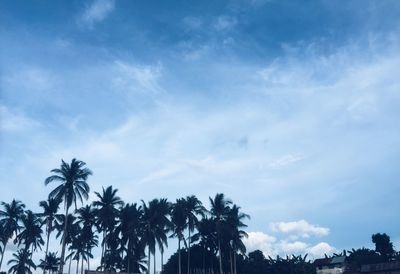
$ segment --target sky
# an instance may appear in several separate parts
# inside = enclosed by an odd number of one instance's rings
[[[371,234],[383,231],[389,235],[400,250],[399,194],[400,190],[400,16],[400,3],[396,0],[356,0],[342,1],[320,0],[242,0],[164,1],[92,0],[36,1],[5,0],[0,3],[0,201],[22,200],[31,210],[39,211],[38,202],[45,199],[53,186],[44,186],[44,179],[64,160],[75,158],[85,161],[94,174],[88,180],[92,193],[89,202],[94,199],[93,192],[109,185],[119,189],[119,196],[129,203],[164,197],[171,201],[194,193],[208,207],[208,197],[222,192],[252,217],[247,221],[249,237],[245,241],[248,250],[261,249],[265,255],[308,254],[312,258],[354,247],[371,246]],[[16,247],[12,246],[6,255],[5,263]],[[176,245],[171,242],[168,255],[174,252]],[[51,247],[60,248],[55,239]]]

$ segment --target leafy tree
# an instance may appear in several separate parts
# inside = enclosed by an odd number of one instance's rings
[[[385,233],[381,234],[382,233],[372,234],[372,241],[375,245],[375,251],[379,253],[383,258],[386,262],[387,261],[394,256],[395,251],[393,247],[393,243],[390,241],[390,237]]]
[[[192,236],[192,241],[195,242],[200,241],[199,244],[203,249],[203,253],[202,257],[203,261],[202,268],[204,272],[212,265],[212,258],[214,258],[218,250],[217,235],[216,228],[216,224],[214,220],[207,217],[205,217],[199,221],[197,225],[197,233]],[[213,254],[210,257],[209,254]]]
[[[182,272],[181,250],[181,241],[185,241],[184,242],[186,246],[185,238],[183,233],[186,228],[187,224],[187,215],[185,214],[186,210],[186,203],[184,199],[177,199],[176,202],[172,206],[171,216],[171,220],[173,228],[173,233],[172,237],[177,237],[178,239],[178,273],[181,274]]]
[[[229,205],[233,203],[229,200],[225,199],[225,197],[223,193],[217,193],[213,200],[211,197],[209,198],[211,205],[211,213],[216,223],[217,237],[218,246],[219,260],[219,267],[220,273],[223,273],[222,261],[221,240],[221,235],[222,223],[229,212],[230,208],[229,209]]]
[[[223,223],[223,227],[225,231],[225,235],[229,237],[231,253],[233,258],[233,263],[231,257],[231,272],[235,274],[237,273],[236,255],[238,251],[243,255],[247,254],[246,253],[246,248],[243,242],[242,243],[242,238],[247,237],[247,233],[243,230],[247,225],[243,223],[244,219],[251,217],[247,214],[240,212],[240,207],[234,204],[227,214],[225,222]]]
[[[45,258],[45,260],[40,259],[40,264],[37,266],[45,271],[47,270],[51,273],[53,273],[57,271],[59,267],[60,262],[60,258],[56,256],[58,255],[57,254],[53,252],[49,252]]]
[[[129,273],[134,272],[138,272],[144,256],[144,251],[143,244],[141,244],[140,239],[143,233],[142,224],[142,217],[143,215],[142,208],[136,204],[127,204],[119,210],[119,219],[120,221],[116,231],[121,235],[121,248],[126,251],[126,256],[123,262],[123,270]],[[135,269],[134,264],[136,267]]]
[[[77,219],[78,219],[77,223],[82,226],[80,233],[80,239],[86,251],[84,252],[85,258],[87,262],[87,268],[90,269],[90,260],[93,256],[91,251],[94,247],[98,246],[98,237],[94,233],[93,229],[96,223],[96,211],[89,205],[85,205],[87,206],[81,208],[77,210],[78,215]]]
[[[92,203],[96,209],[97,221],[98,228],[102,231],[103,235],[102,246],[102,267],[103,265],[104,255],[107,250],[107,238],[111,235],[112,231],[116,225],[117,221],[118,213],[118,206],[123,206],[123,202],[119,196],[117,196],[118,189],[113,189],[112,186],[108,186],[106,189],[102,188],[102,194],[95,192],[98,199]]]
[[[355,271],[359,271],[362,265],[366,264],[370,264],[379,263],[383,262],[382,257],[376,251],[368,249],[369,248],[364,248],[357,249],[353,249],[349,251],[348,252],[349,255],[347,259],[349,270]]]
[[[187,223],[188,235],[188,247],[187,251],[188,255],[187,269],[187,273],[190,274],[190,255],[191,237],[191,233],[193,232],[199,221],[199,217],[204,217],[206,210],[199,199],[196,196],[192,195],[191,196],[187,196],[185,199],[185,213],[187,218],[188,224]]]
[[[38,204],[43,208],[43,213],[39,213],[38,216],[40,216],[43,220],[43,221],[46,225],[46,231],[47,237],[46,244],[45,257],[45,261],[47,256],[51,232],[54,230],[55,220],[60,203],[60,200],[57,200],[53,198],[48,198],[48,200],[46,201],[42,201]],[[45,273],[47,269],[43,268],[43,273]]]
[[[2,233],[3,249],[0,261],[0,269],[2,264],[3,258],[6,248],[9,239],[10,239],[17,234],[21,227],[20,228],[19,222],[23,216],[24,212],[25,205],[21,202],[14,199],[9,203],[1,203],[4,209],[0,211],[0,223],[2,226]]]
[[[52,175],[45,179],[45,186],[53,182],[58,182],[60,183],[54,190],[50,192],[49,197],[64,202],[65,214],[66,219],[68,215],[68,211],[73,203],[77,209],[77,199],[83,203],[83,199],[87,200],[90,188],[86,181],[91,174],[92,176],[92,171],[85,167],[86,163],[73,158],[70,164],[66,163],[63,159],[60,168],[58,168],[51,170]],[[64,262],[67,234],[67,223],[65,220],[64,225],[61,257],[59,274],[63,273]]]
[[[31,252],[30,252],[26,249],[22,249],[15,253],[13,255],[13,259],[12,259],[8,261],[8,265],[12,265],[11,266],[9,270],[9,273],[20,274],[32,274],[31,268],[36,269],[36,266],[31,259]]]
[[[26,250],[32,249],[31,252],[34,252],[37,248],[41,249],[41,247],[44,243],[42,236],[41,222],[39,218],[32,211],[28,210],[25,215],[23,215],[22,219],[23,227],[22,231],[17,235],[16,240],[19,244],[24,244]]]

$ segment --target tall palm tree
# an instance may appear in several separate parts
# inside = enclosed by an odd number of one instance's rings
[[[43,269],[44,271],[48,270],[51,273],[53,273],[57,271],[59,267],[60,261],[60,259],[55,252],[49,252],[44,260],[41,259],[39,264],[38,267]]]
[[[223,193],[217,193],[213,200],[211,197],[209,198],[211,205],[211,214],[213,217],[216,223],[217,235],[218,249],[219,257],[219,264],[220,274],[224,273],[223,272],[222,263],[221,240],[221,225],[224,220],[225,220],[226,216],[229,212],[230,209],[229,206],[232,202],[231,201],[226,199]]]
[[[230,239],[230,243],[233,255],[233,264],[231,259],[232,272],[235,274],[237,273],[237,267],[236,258],[237,250],[244,255],[246,254],[246,248],[242,240],[244,237],[248,237],[247,233],[243,229],[248,226],[242,222],[246,219],[250,218],[250,216],[240,211],[240,207],[234,204],[227,214],[226,219],[224,223],[225,230]]]
[[[154,206],[151,206],[155,203],[152,201],[150,201],[148,206],[142,199],[143,217],[143,228],[144,228],[142,240],[148,248],[147,264],[147,273],[150,274],[150,270],[151,254],[155,254],[155,250],[156,240],[154,234],[154,227],[156,222],[155,217],[155,210]]]
[[[206,210],[205,208],[195,195],[190,195],[192,196],[187,196],[185,199],[185,212],[187,219],[188,225],[187,223],[188,233],[188,256],[187,261],[188,259],[187,268],[187,274],[190,274],[190,256],[191,238],[191,234],[195,229],[197,225],[199,220],[198,218],[199,216],[204,217]]]
[[[20,274],[32,274],[31,268],[36,269],[36,266],[31,259],[31,252],[25,249],[21,249],[16,253],[13,254],[13,259],[12,259],[8,261],[8,265],[12,264],[9,270],[9,273]]]
[[[111,233],[115,226],[117,221],[118,211],[117,206],[123,206],[123,202],[120,197],[117,196],[118,189],[113,189],[111,185],[105,189],[102,189],[102,194],[95,192],[96,196],[97,196],[98,200],[93,202],[93,204],[96,209],[97,220],[98,228],[103,232],[102,251],[102,267],[103,265],[104,255],[107,250],[107,236]]]
[[[60,203],[60,200],[57,200],[53,198],[48,198],[48,200],[46,201],[40,201],[39,206],[43,208],[43,213],[38,214],[43,220],[43,221],[46,225],[46,232],[47,238],[46,242],[45,259],[46,260],[48,252],[49,242],[51,233],[54,229],[55,220]],[[47,273],[46,272],[47,269],[43,268],[43,273]]]
[[[81,208],[77,210],[78,216],[78,222],[82,227],[82,229],[80,233],[82,235],[81,239],[84,244],[86,248],[87,261],[87,265],[88,271],[90,268],[90,258],[92,258],[91,253],[92,248],[98,245],[98,238],[95,234],[93,230],[93,229],[96,224],[96,211],[90,205],[86,205],[86,206]]]
[[[155,231],[154,235],[161,254],[161,272],[163,268],[163,261],[164,247],[168,247],[168,241],[167,232],[171,229],[172,225],[171,221],[169,220],[168,216],[170,216],[171,208],[171,204],[165,198],[157,199],[156,207],[156,211],[157,215],[156,218]],[[154,271],[156,270],[155,257],[154,255]]]
[[[117,228],[117,233],[121,235],[121,245],[122,249],[126,251],[126,256],[124,262],[124,270],[128,272],[128,273],[135,272],[133,264],[135,264],[134,259],[141,253],[140,249],[142,246],[140,243],[140,239],[143,233],[142,224],[142,216],[143,214],[141,206],[138,207],[136,203],[134,204],[127,204],[119,210],[119,218],[120,222]]]
[[[54,190],[50,192],[49,197],[64,202],[65,214],[65,218],[67,218],[69,209],[73,203],[76,207],[77,199],[83,203],[83,199],[87,200],[90,189],[86,181],[91,174],[92,176],[92,171],[85,167],[87,163],[73,158],[70,164],[66,163],[63,159],[60,167],[50,171],[54,174],[45,179],[45,186],[52,182],[59,182],[60,184]],[[65,225],[63,233],[62,249],[59,273],[62,274],[63,272],[67,233],[67,222],[65,221]]]
[[[186,205],[186,204],[185,200],[181,198],[182,199],[177,199],[175,203],[172,206],[171,216],[171,220],[173,227],[173,235],[171,236],[174,236],[178,238],[178,274],[182,274],[181,259],[181,241],[184,241],[186,247],[186,244],[184,234],[184,230],[186,229],[187,225],[187,217],[185,213]]]
[[[4,208],[3,210],[0,210],[0,222],[3,227],[3,250],[0,261],[0,269],[1,267],[8,240],[18,233],[20,227],[19,222],[23,216],[24,212],[25,205],[21,202],[14,199],[9,203],[1,203]]]
[[[200,244],[203,248],[203,272],[206,272],[206,258],[205,256],[208,250],[211,254],[215,254],[218,250],[217,235],[216,228],[216,224],[214,220],[207,217],[203,217],[198,223],[197,226],[197,230],[198,232],[192,236],[192,241],[200,241]]]
[[[41,246],[45,244],[42,237],[41,220],[32,211],[28,210],[24,216],[22,217],[22,221],[23,227],[20,233],[17,235],[16,240],[19,245],[23,243],[25,246],[25,250],[31,250],[32,254],[37,248],[41,249]]]

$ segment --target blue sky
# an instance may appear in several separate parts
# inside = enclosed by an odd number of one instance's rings
[[[58,166],[61,159],[69,160],[75,157],[85,161],[94,172],[88,183],[95,192],[111,184],[118,189],[125,201],[135,202],[160,197],[175,198],[195,193],[207,205],[208,197],[222,191],[250,215],[248,249],[261,248],[266,254],[309,253],[314,257],[345,248],[368,246],[372,232],[387,232],[400,249],[399,198],[400,118],[400,5],[397,0],[363,1],[306,1],[262,0],[196,1],[117,1],[105,0],[83,1],[14,1],[0,2],[0,181],[3,186],[0,201],[20,199],[33,209],[38,209],[37,201],[45,199],[50,189],[42,184],[51,169]]]

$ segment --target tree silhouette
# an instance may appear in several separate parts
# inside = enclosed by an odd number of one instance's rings
[[[90,188],[86,181],[91,174],[92,176],[92,171],[85,167],[86,163],[73,158],[70,164],[67,163],[62,160],[61,167],[50,171],[54,174],[45,179],[45,185],[54,182],[58,182],[61,184],[49,193],[49,197],[64,202],[65,214],[66,219],[68,215],[68,211],[73,203],[77,209],[77,199],[83,203],[83,199],[87,200]],[[59,274],[63,274],[64,261],[67,233],[67,222],[65,221],[65,225],[63,233],[62,249],[61,256]]]
[[[223,273],[222,261],[221,240],[221,235],[222,223],[229,212],[230,209],[229,206],[232,202],[229,200],[225,199],[225,195],[221,193],[217,193],[213,200],[211,197],[209,198],[211,205],[211,213],[216,223],[217,237],[218,246],[219,260],[219,267],[220,273]]]
[[[103,235],[102,246],[102,255],[101,259],[103,265],[104,256],[107,250],[107,238],[110,237],[113,230],[116,225],[117,221],[118,213],[118,206],[123,206],[123,202],[119,196],[117,196],[118,189],[113,189],[112,186],[108,186],[106,189],[102,188],[102,194],[95,192],[96,197],[97,196],[98,200],[94,201],[93,204],[96,209],[97,221],[98,228],[102,231]]]
[[[390,241],[390,237],[385,233],[381,234],[382,233],[372,234],[372,241],[375,245],[375,251],[379,253],[383,258],[386,262],[387,261],[392,257],[393,257],[395,252],[393,247],[393,243]]]
[[[48,250],[50,238],[51,233],[54,229],[55,220],[60,203],[60,200],[57,200],[53,198],[48,198],[48,200],[46,201],[42,201],[38,204],[43,208],[43,213],[38,214],[43,220],[43,221],[46,225],[46,231],[47,237],[46,244],[45,257],[45,261],[48,254]],[[46,272],[47,269],[43,268],[43,273],[47,273]]]
[[[9,273],[20,274],[30,274],[32,273],[31,268],[36,269],[36,266],[31,259],[31,254],[32,253],[25,249],[21,249],[16,253],[13,254],[13,259],[9,260],[8,265],[12,265],[11,266],[9,270]]]
[[[20,228],[19,222],[23,216],[24,212],[25,205],[21,202],[14,199],[9,204],[4,202],[1,203],[4,209],[0,211],[0,223],[2,226],[3,234],[2,238],[3,244],[3,249],[0,261],[0,269],[1,267],[5,251],[7,246],[8,240],[12,238],[13,236],[17,234]]]

